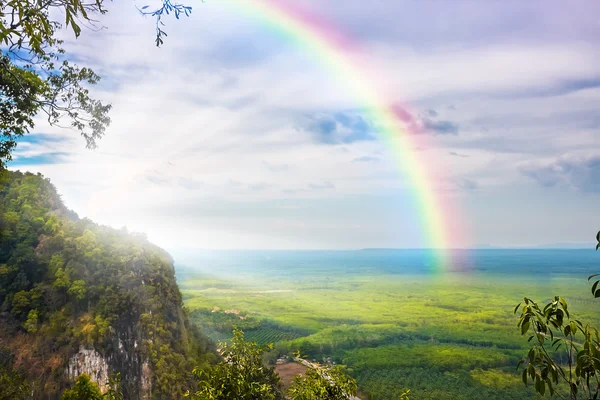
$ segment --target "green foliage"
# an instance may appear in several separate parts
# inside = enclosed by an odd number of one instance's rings
[[[522,335],[529,335],[528,342],[532,343],[527,355],[518,364],[517,368],[523,367],[522,378],[523,384],[533,383],[536,392],[543,395],[548,392],[551,396],[561,392],[568,393],[571,400],[582,396],[586,399],[598,399],[600,392],[600,331],[590,323],[585,324],[571,316],[566,299],[556,296],[542,307],[526,296],[523,302],[515,306],[514,313],[521,309],[518,326]],[[599,281],[592,284],[592,293],[595,298],[600,297],[600,292],[597,288]],[[600,247],[600,231],[596,237],[599,243],[596,250]],[[588,281],[598,275],[589,276]]]
[[[30,389],[23,377],[16,373],[4,367],[0,366],[0,400],[23,400],[29,398]]]
[[[110,368],[121,373],[124,397],[132,397],[136,389],[134,377],[142,372],[128,360],[139,358],[147,361],[152,372],[152,391],[157,396],[182,396],[194,381],[191,372],[194,365],[208,365],[214,358],[212,344],[190,325],[174,275],[172,261],[169,255],[140,236],[96,225],[88,220],[82,220],[65,208],[51,183],[40,175],[10,171],[10,180],[0,188],[0,335],[0,339],[7,341],[15,354],[20,354],[15,366],[27,377],[35,378],[34,394],[56,396],[61,388],[64,367],[70,354],[81,346],[91,347],[114,361]],[[121,357],[114,344],[120,340],[129,358]]]
[[[124,400],[124,396],[122,391],[121,378],[120,373],[115,373],[117,374],[112,374],[109,378],[108,389],[104,396],[106,400]]]
[[[8,350],[4,348],[0,348],[0,400],[24,400],[30,398],[30,388],[22,375],[14,371],[11,366],[12,361]]]
[[[355,396],[357,389],[356,380],[348,376],[340,365],[331,368],[321,367],[309,367],[304,376],[299,376],[295,377],[288,391],[288,395],[295,400],[310,400],[314,399],[331,400],[347,400],[350,395]]]
[[[195,368],[194,373],[199,380],[199,389],[193,393],[188,395],[193,399],[206,400],[226,400],[230,399],[249,400],[265,400],[284,399],[279,387],[279,379],[272,367],[265,366],[263,359],[264,353],[272,347],[268,346],[260,346],[255,342],[246,341],[242,331],[236,329],[230,342],[221,344],[221,354],[223,361],[209,369]]]
[[[594,274],[588,277],[588,282],[593,280],[594,279],[593,283],[592,284],[591,291],[594,297],[596,298],[600,297],[600,289],[599,285],[600,283],[600,279],[597,278],[600,274]],[[597,243],[596,247],[595,248],[597,252],[600,247],[600,231],[599,231],[596,236]]]
[[[261,345],[299,338],[306,331],[292,327],[286,326],[275,321],[267,319],[259,319],[245,315],[239,315],[236,313],[210,309],[197,309],[190,312],[190,317],[201,329],[206,334],[215,340],[225,341],[231,339],[233,329],[237,328],[243,330],[247,340],[256,342]]]
[[[0,1],[0,109],[0,170],[4,169],[17,143],[17,138],[29,132],[34,126],[34,117],[43,112],[50,124],[60,126],[69,125],[80,133],[86,140],[88,147],[94,148],[110,123],[109,112],[112,106],[90,97],[89,87],[98,83],[100,78],[93,70],[72,64],[63,46],[65,42],[57,36],[66,27],[77,37],[82,33],[82,26],[95,26],[98,17],[106,13],[105,0],[93,0],[88,2],[77,0],[34,1],[24,0]],[[156,44],[161,45],[166,34],[161,28],[163,16],[172,13],[178,20],[181,14],[187,16],[191,13],[191,7],[164,0],[161,7],[152,11],[139,10],[156,18]],[[54,229],[51,222],[47,229]]]
[[[61,397],[61,400],[103,400],[104,398],[97,384],[91,381],[89,376],[85,374],[81,374],[78,378],[74,387],[65,391]]]
[[[35,309],[31,309],[28,314],[27,319],[24,323],[23,326],[27,331],[29,333],[33,333],[37,332],[38,328],[39,318],[39,314],[37,310]]]
[[[16,145],[16,139],[29,131],[34,125],[33,117],[40,112],[46,114],[48,122],[53,125],[63,124],[64,119],[85,138],[89,147],[94,147],[97,139],[103,136],[110,120],[107,115],[111,107],[90,97],[87,86],[96,84],[101,78],[88,68],[81,68],[70,63],[62,46],[64,42],[57,37],[63,25],[70,27],[77,37],[81,31],[80,25],[94,23],[94,16],[104,13],[103,0],[84,2],[77,0],[60,0],[44,2],[36,2],[25,0],[16,0],[0,3],[0,42],[3,48],[0,57],[0,135],[3,139],[0,146],[0,168],[5,167],[5,162],[11,160],[11,151]],[[54,17],[64,15],[65,19],[63,24]]]
[[[524,299],[521,314],[518,325],[523,335],[529,335],[528,341],[533,343],[526,358],[520,361],[518,366],[523,365],[522,380],[527,386],[528,382],[534,383],[535,391],[543,395],[548,391],[550,395],[555,395],[558,384],[565,385],[572,398],[577,398],[578,392],[582,392],[586,399],[597,398],[600,391],[600,386],[597,378],[600,373],[600,336],[597,328],[573,318],[569,312],[567,302],[562,298],[557,296],[542,308],[528,297]],[[521,305],[515,308],[516,313]]]

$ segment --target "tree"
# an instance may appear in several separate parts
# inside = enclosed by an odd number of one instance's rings
[[[57,39],[57,33],[64,25],[52,16],[65,15],[65,23],[78,37],[81,31],[80,24],[93,23],[93,15],[105,13],[102,0],[88,2],[77,0],[45,0],[41,1],[15,0],[0,3],[0,43],[4,48],[0,57],[0,134],[3,140],[0,149],[0,167],[5,167],[5,162],[11,160],[11,152],[16,145],[16,139],[34,127],[33,117],[39,113],[46,114],[48,122],[53,125],[61,125],[64,120],[86,139],[88,147],[95,147],[97,139],[103,136],[110,121],[108,113],[111,107],[90,97],[87,85],[95,85],[101,78],[88,68],[81,68],[67,61],[65,51],[62,47],[64,41]]]
[[[91,381],[90,377],[86,374],[81,374],[78,378],[74,387],[65,391],[62,396],[60,400],[101,400],[104,398],[97,384]]]
[[[533,382],[536,392],[542,395],[548,392],[551,396],[567,392],[570,399],[584,398],[591,400],[600,398],[600,333],[598,328],[574,318],[569,311],[566,299],[556,296],[542,307],[526,296],[523,302],[515,307],[515,314],[521,307],[521,313],[518,325],[523,335],[529,335],[528,341],[533,344],[525,358],[519,362],[518,368],[523,365],[522,378],[524,383]],[[597,279],[592,286],[592,293],[596,299],[600,296],[599,282]],[[600,249],[600,231],[596,236],[598,243],[596,250]],[[600,275],[595,273],[589,277],[589,281]]]
[[[93,382],[87,374],[83,374],[78,377],[73,388],[66,390],[61,397],[61,400],[123,400],[124,398],[121,388],[121,381],[120,374],[118,373],[110,376],[108,382],[107,381],[108,387],[106,393],[102,394],[97,383]]]
[[[120,373],[115,373],[117,374],[112,374],[109,378],[108,385],[108,389],[104,396],[108,400],[124,400],[124,396],[122,392],[121,385],[121,378]]]
[[[336,366],[331,368],[319,367],[309,367],[304,376],[299,376],[295,377],[288,391],[288,395],[295,400],[310,400],[314,399],[331,400],[347,400],[350,395],[355,395],[357,390],[357,385],[355,380],[347,375],[341,366]]]
[[[7,348],[0,348],[0,400],[22,400],[30,398],[30,390],[29,386],[23,377],[12,369],[11,363],[12,365],[11,355]]]
[[[279,378],[272,367],[264,366],[263,355],[272,346],[260,346],[255,342],[246,341],[241,330],[235,329],[233,338],[229,344],[221,344],[222,348],[221,353],[223,360],[213,367],[207,370],[197,368],[192,372],[199,380],[199,388],[196,392],[188,394],[192,399],[205,400],[224,400],[228,399],[251,400],[268,400],[283,399],[279,384]]]
[[[4,169],[17,143],[17,139],[34,128],[34,117],[39,114],[45,114],[50,125],[68,126],[77,131],[85,138],[88,148],[94,148],[110,123],[109,112],[112,106],[90,97],[88,86],[99,83],[100,77],[92,69],[78,66],[68,61],[68,54],[63,47],[64,42],[57,37],[57,33],[65,26],[77,37],[82,33],[82,26],[94,27],[98,22],[95,18],[106,13],[105,0],[12,0],[0,2],[0,103],[0,170]],[[156,44],[160,47],[166,34],[163,29],[163,16],[173,14],[178,20],[181,14],[188,16],[191,12],[191,7],[163,0],[161,7],[149,10],[147,6],[139,10],[144,15],[150,15],[156,19]],[[65,20],[57,20],[60,15]]]

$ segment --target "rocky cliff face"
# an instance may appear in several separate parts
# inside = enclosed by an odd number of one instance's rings
[[[69,380],[74,381],[82,374],[86,374],[90,376],[92,381],[96,382],[100,388],[102,392],[106,392],[108,389],[109,371],[109,366],[106,358],[93,349],[85,349],[82,345],[78,352],[73,355],[69,360],[66,370],[66,375]]]
[[[127,399],[138,400],[152,399],[152,373],[148,359],[139,350],[136,341],[130,349],[117,339],[120,343],[118,354],[102,355],[94,349],[87,349],[81,346],[78,352],[71,356],[65,371],[66,377],[70,382],[74,382],[82,374],[88,374],[92,381],[97,383],[103,393],[107,391],[110,376],[116,372],[120,372],[122,379],[122,389]]]

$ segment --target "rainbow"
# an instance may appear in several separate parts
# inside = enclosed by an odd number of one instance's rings
[[[358,66],[352,55],[360,53],[359,46],[326,21],[286,1],[280,0],[227,0],[237,9],[249,14],[306,50],[329,68],[337,78],[342,80],[358,101],[368,112],[379,128],[381,138],[394,156],[399,168],[408,179],[420,211],[420,219],[423,226],[422,233],[427,246],[434,249],[435,269],[441,271],[451,269],[450,220],[457,218],[454,214],[447,211],[448,205],[443,206],[437,198],[432,186],[432,175],[426,162],[418,159],[416,154],[415,131],[419,129],[415,119],[403,108],[395,104],[391,104],[381,97]],[[442,215],[442,210],[446,210],[447,215]]]

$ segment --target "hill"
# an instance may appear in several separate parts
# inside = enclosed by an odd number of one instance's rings
[[[125,399],[180,398],[192,380],[191,372],[194,366],[210,363],[215,357],[212,344],[190,324],[174,274],[173,261],[168,253],[147,241],[143,236],[98,225],[88,219],[82,219],[66,208],[50,181],[39,174],[7,172],[0,187],[0,368],[23,377],[29,384],[34,398],[54,399],[82,373],[87,373],[104,389],[111,374],[120,373]]]

